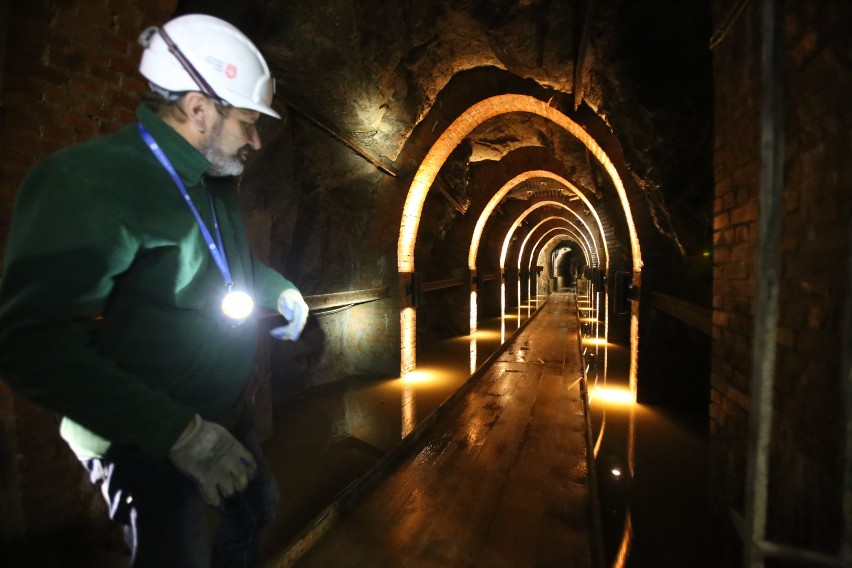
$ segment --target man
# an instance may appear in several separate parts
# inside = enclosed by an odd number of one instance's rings
[[[134,567],[250,566],[256,559],[260,530],[271,520],[279,494],[264,463],[251,420],[241,401],[257,342],[257,321],[252,312],[252,302],[280,311],[290,323],[271,331],[277,339],[298,339],[309,311],[295,285],[251,256],[237,208],[236,181],[249,151],[262,146],[255,126],[260,114],[281,118],[270,106],[274,86],[267,65],[255,46],[235,27],[210,16],[188,15],[142,33],[145,49],[139,70],[152,85],[137,113],[138,122],[111,135],[61,151],[30,172],[17,197],[0,286],[0,373],[15,391],[64,416],[60,431],[106,497],[111,518],[124,525]],[[207,538],[206,505],[218,508],[222,518],[212,552]]]

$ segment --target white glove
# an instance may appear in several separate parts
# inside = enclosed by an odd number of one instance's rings
[[[281,340],[297,340],[305,326],[308,315],[309,309],[300,292],[295,289],[286,289],[280,295],[278,299],[278,311],[289,321],[288,325],[274,328],[270,330],[270,334],[275,338]]]
[[[256,462],[251,453],[222,426],[202,419],[196,414],[194,428],[190,433],[176,442],[169,452],[169,457],[176,468],[189,477],[198,485],[206,502],[216,507],[221,501],[221,497],[228,498],[236,492],[244,491],[256,471]]]

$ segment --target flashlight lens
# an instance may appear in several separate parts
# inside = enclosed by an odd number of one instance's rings
[[[253,300],[247,293],[239,291],[231,291],[225,297],[222,302],[221,307],[224,314],[230,318],[237,320],[243,319],[249,316],[253,310],[254,306]]]

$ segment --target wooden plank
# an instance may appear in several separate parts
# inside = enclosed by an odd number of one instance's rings
[[[593,543],[587,437],[576,321],[565,326],[565,318],[577,319],[575,311],[562,309],[570,297],[561,296],[522,331],[515,343],[496,358],[464,395],[433,422],[420,441],[383,482],[351,504],[338,508],[338,523],[294,564],[298,566],[525,566],[542,565],[591,566]]]

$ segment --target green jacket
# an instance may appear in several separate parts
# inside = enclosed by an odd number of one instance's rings
[[[206,246],[195,219],[169,174],[142,140],[134,123],[113,134],[60,151],[32,171],[18,193],[6,248],[0,295],[0,375],[18,394],[64,416],[61,434],[80,456],[102,456],[112,444],[139,449],[154,456],[164,456],[194,414],[219,422],[234,408],[247,381],[257,345],[258,325],[255,317],[234,328],[223,321],[219,305],[226,290],[224,280]],[[276,310],[279,293],[295,285],[251,256],[237,207],[236,184],[234,178],[204,178],[209,162],[175,131],[145,107],[138,108],[137,116],[168,156],[215,239],[208,190],[212,194],[226,255],[236,287],[249,291],[257,305]]]

